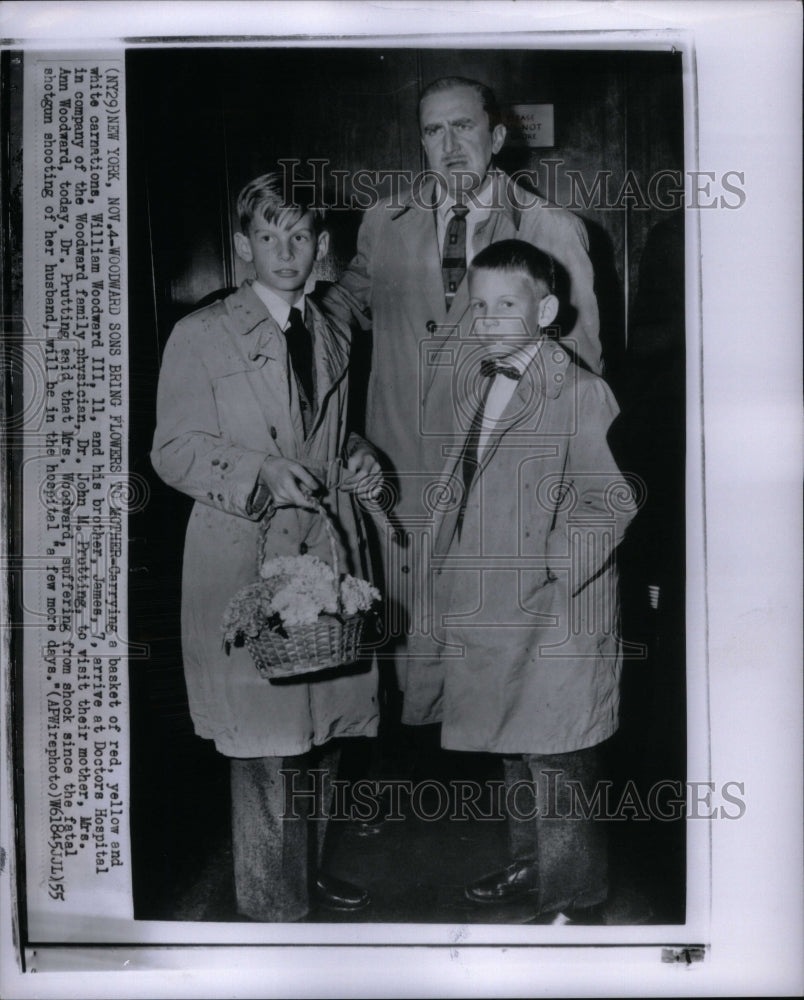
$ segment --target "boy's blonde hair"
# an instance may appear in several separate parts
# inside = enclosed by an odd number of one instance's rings
[[[311,213],[316,234],[320,232],[323,227],[325,212],[318,204],[317,194],[308,184],[298,183],[286,190],[286,175],[279,171],[273,171],[254,178],[241,191],[238,197],[236,207],[241,231],[246,235],[255,217],[259,217],[267,221],[291,226],[306,213]]]

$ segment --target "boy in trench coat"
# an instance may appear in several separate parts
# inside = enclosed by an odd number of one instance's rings
[[[602,379],[575,365],[559,342],[544,336],[558,309],[551,258],[523,240],[505,240],[480,251],[468,271],[473,327],[454,360],[453,385],[456,423],[464,428],[445,466],[442,496],[434,527],[433,624],[444,669],[442,746],[449,749],[504,754],[505,806],[511,864],[468,885],[467,898],[479,904],[500,904],[527,897],[534,900],[536,913],[562,922],[604,902],[608,893],[606,840],[587,803],[594,801],[598,746],[617,730],[621,650],[618,636],[614,551],[636,509],[632,492],[613,459],[605,438],[618,409]]]
[[[265,531],[265,557],[310,554],[331,561],[324,525],[310,503],[315,492],[340,523],[341,564],[348,572],[365,577],[355,509],[348,490],[380,470],[372,448],[358,436],[346,433],[350,332],[326,320],[304,289],[315,262],[328,250],[321,215],[300,198],[286,199],[279,174],[267,174],[247,184],[237,200],[241,231],[234,235],[237,254],[255,267],[256,281],[246,281],[233,294],[186,317],[174,329],[165,348],[159,383],[152,462],[161,479],[195,499],[185,540],[182,586],[182,648],[190,709],[196,733],[231,759],[233,848],[238,911],[257,921],[289,921],[303,918],[312,903],[346,911],[366,906],[369,894],[320,871],[325,821],[304,818],[305,790],[316,789],[319,816],[327,812],[327,784],[338,765],[337,737],[374,736],[378,720],[376,667],[364,665],[275,684],[261,678],[245,648],[223,649],[221,625],[226,604],[242,586],[258,582],[258,542]],[[285,770],[291,772],[292,790],[300,793],[287,810]],[[340,461],[347,467],[341,490],[334,483]]]

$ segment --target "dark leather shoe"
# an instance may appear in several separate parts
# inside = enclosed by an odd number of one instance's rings
[[[519,861],[511,864],[504,869],[486,876],[466,887],[465,894],[468,899],[477,903],[503,903],[538,893],[538,865],[531,861]]]
[[[318,873],[312,892],[313,901],[324,908],[339,911],[355,911],[364,908],[370,901],[370,895],[365,889],[348,882],[324,873]]]

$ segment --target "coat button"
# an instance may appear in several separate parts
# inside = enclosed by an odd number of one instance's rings
[[[409,567],[407,565],[403,565],[401,568],[401,572],[404,574],[408,574],[410,571]]]
[[[270,428],[270,434],[272,438],[272,439],[276,440],[277,438],[277,431],[276,427],[272,425]]]
[[[299,551],[301,555],[306,555],[308,551],[308,547],[306,543],[302,542],[299,546]]]
[[[431,319],[426,322],[425,326],[428,333],[433,334],[437,328],[437,323]]]
[[[212,492],[208,492],[207,495],[208,499],[212,500],[214,497]]]
[[[215,466],[219,465],[220,460],[216,458],[213,458],[211,462],[212,465]]]
[[[223,495],[219,493],[218,495],[217,493],[217,499],[219,502],[223,502],[224,498]]]
[[[224,461],[223,460],[220,464],[220,466],[221,470],[225,470],[228,466],[228,462]]]

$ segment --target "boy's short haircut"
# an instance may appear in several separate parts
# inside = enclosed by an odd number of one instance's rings
[[[531,244],[521,240],[509,239],[490,244],[473,258],[469,272],[481,269],[485,270],[526,273],[537,283],[544,285],[550,294],[555,294],[555,267],[553,258]]]
[[[242,189],[238,197],[236,207],[241,231],[246,235],[255,216],[270,222],[277,222],[283,225],[293,226],[305,213],[311,212],[316,235],[323,229],[325,214],[316,190],[310,185],[298,180],[294,184],[291,176],[282,171],[273,171],[254,178]]]

